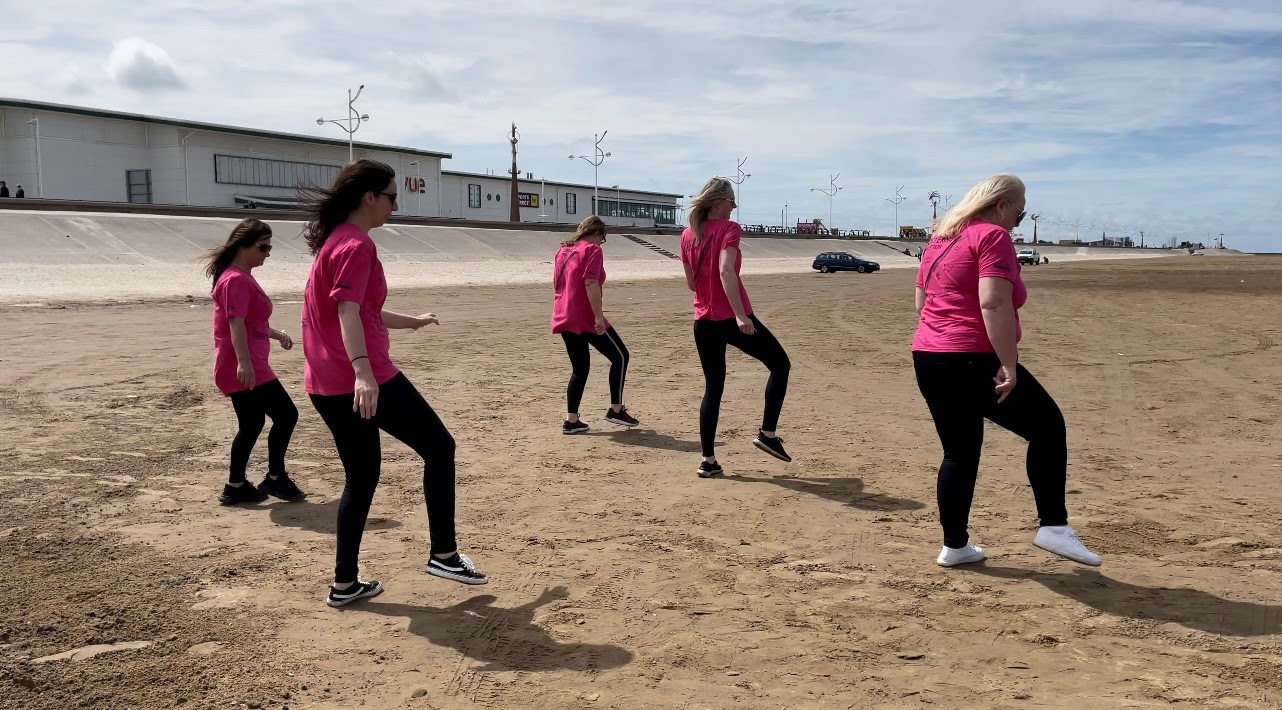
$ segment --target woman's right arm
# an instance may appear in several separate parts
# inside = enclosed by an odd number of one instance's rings
[[[915,306],[916,312],[920,315],[924,307],[926,299],[926,294],[924,289],[920,287],[915,287]]]
[[[1016,314],[1013,302],[1013,282],[1001,277],[981,277],[979,281],[980,306],[987,335],[1000,361],[1000,368],[993,380],[997,383],[998,403],[1002,402],[1016,385],[1016,367],[1018,360],[1018,350],[1016,336]]]
[[[734,247],[727,247],[719,254],[719,269],[720,281],[736,319],[740,331],[746,335],[753,335],[755,331],[755,324],[748,318],[741,299],[739,277],[735,270],[735,264],[738,253],[738,249]]]
[[[340,301],[337,307],[342,339],[346,353],[355,371],[355,382],[353,411],[359,413],[362,418],[371,418],[376,414],[379,388],[372,371],[359,312],[359,304],[352,301]]]

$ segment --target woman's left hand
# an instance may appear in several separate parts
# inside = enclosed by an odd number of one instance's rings
[[[288,334],[282,331],[278,331],[278,340],[283,350],[291,350],[293,345],[292,339]]]
[[[416,324],[411,327],[415,330],[427,325],[438,325],[439,321],[437,317],[434,313],[426,313],[419,316],[415,320]]]

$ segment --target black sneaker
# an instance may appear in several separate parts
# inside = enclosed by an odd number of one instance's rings
[[[710,477],[723,474],[723,469],[719,463],[713,462],[701,461],[696,474],[701,478],[710,478]]]
[[[431,555],[426,571],[432,575],[469,585],[483,585],[488,583],[488,578],[477,570],[469,558],[461,553],[455,553],[451,558],[441,559]]]
[[[257,489],[252,483],[245,481],[238,488],[225,483],[222,493],[218,499],[222,505],[233,505],[243,503],[255,503],[264,501],[268,498],[268,494]]]
[[[777,437],[768,437],[759,432],[753,443],[761,450],[785,462],[791,462],[792,458],[786,453],[781,438]]]
[[[588,425],[581,420],[574,422],[572,422],[568,421],[563,422],[563,434],[568,435],[582,433],[588,431],[589,429]]]
[[[363,598],[378,596],[384,591],[380,581],[364,581],[359,579],[345,590],[339,590],[331,586],[329,589],[326,602],[329,607],[341,607]]]
[[[287,474],[282,474],[274,479],[269,475],[259,484],[258,488],[263,494],[267,494],[286,501],[300,501],[306,498],[306,494],[300,490]]]
[[[608,410],[604,418],[607,422],[614,424],[631,428],[638,425],[639,421],[628,413],[626,407],[621,407],[619,411]]]

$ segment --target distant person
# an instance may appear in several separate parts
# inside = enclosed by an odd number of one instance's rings
[[[9,189],[4,181],[0,181],[0,198],[6,198],[10,197],[10,193]]]
[[[696,474],[704,478],[724,473],[715,456],[714,445],[726,374],[726,347],[731,345],[763,363],[770,373],[765,390],[765,407],[761,426],[753,442],[759,449],[785,462],[791,461],[776,430],[788,386],[790,361],[783,347],[755,314],[739,275],[742,261],[740,250],[741,226],[728,218],[736,205],[732,184],[724,178],[712,178],[691,201],[688,226],[681,236],[681,257],[688,287],[693,292],[694,338],[705,380],[705,389],[699,413],[699,424],[702,458]]]
[[[937,495],[944,545],[936,562],[944,567],[980,561],[985,557],[982,548],[970,543],[967,528],[987,419],[1028,441],[1026,464],[1040,523],[1033,545],[1086,565],[1100,565],[1100,558],[1084,546],[1068,523],[1065,499],[1067,453],[1065,421],[1053,398],[1019,361],[1018,344],[1021,335],[1018,311],[1027,298],[1010,232],[1025,216],[1025,186],[1016,176],[999,173],[980,182],[940,221],[925,251],[916,282],[915,299],[920,318],[912,346],[917,382],[932,416],[945,453],[938,472]]]
[[[231,447],[228,481],[219,497],[221,503],[227,505],[267,500],[269,494],[288,501],[301,500],[306,496],[287,475],[284,459],[299,415],[294,403],[269,365],[270,340],[277,340],[283,349],[290,350],[293,344],[289,334],[269,327],[274,304],[252,275],[252,270],[264,264],[272,249],[272,231],[268,225],[256,219],[244,219],[233,229],[225,244],[209,251],[206,256],[206,275],[212,279],[214,362],[213,375],[216,386],[230,399],[237,418],[238,430]],[[252,450],[264,426],[266,416],[273,420],[268,439],[268,474],[257,487],[246,479],[246,468]]]
[[[610,360],[609,385],[611,404],[604,417],[607,422],[627,427],[635,427],[640,422],[629,414],[623,403],[623,392],[630,355],[622,340],[603,314],[603,287],[606,277],[601,246],[606,242],[606,225],[599,216],[590,216],[581,221],[574,233],[563,242],[554,259],[553,270],[554,302],[551,323],[552,332],[561,334],[571,363],[572,371],[567,390],[567,417],[562,426],[562,434],[574,434],[587,431],[590,427],[579,419],[579,407],[590,372],[590,345]]]
[[[16,186],[15,199],[22,199],[26,196],[22,186],[20,184]]]
[[[361,158],[342,169],[329,188],[307,192],[308,222],[303,231],[314,258],[304,293],[301,318],[305,361],[305,388],[332,435],[345,473],[345,485],[337,510],[335,575],[326,600],[334,608],[383,592],[381,583],[358,578],[360,545],[381,470],[380,428],[412,449],[424,460],[423,483],[430,535],[430,551],[426,573],[466,584],[485,584],[489,580],[457,549],[455,523],[455,440],[429,404],[390,359],[388,329],[416,329],[439,322],[434,313],[411,316],[383,309],[388,289],[375,243],[368,232],[383,225],[398,205],[395,172],[386,164]]]

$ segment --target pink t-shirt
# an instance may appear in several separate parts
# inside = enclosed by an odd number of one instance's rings
[[[924,249],[915,286],[926,290],[926,298],[912,345],[914,351],[939,352],[994,352],[984,325],[979,294],[979,279],[986,277],[997,277],[1011,281],[1013,285],[1012,301],[1016,311],[1016,341],[1023,337],[1017,313],[1027,300],[1027,292],[1020,276],[1020,268],[1013,243],[1007,230],[997,225],[976,220],[967,225],[955,238],[958,242],[943,258],[926,285],[925,280],[935,262],[942,256],[952,240],[933,237]]]
[[[570,246],[562,246],[556,254],[553,267],[554,299],[551,327],[553,333],[567,332],[574,333],[595,333],[595,318],[587,295],[585,281],[590,279],[598,281],[603,287],[606,277],[603,262],[603,252],[599,245],[581,239]],[[610,327],[606,318],[606,328]]]
[[[305,389],[309,394],[326,395],[350,394],[354,392],[355,372],[342,340],[338,309],[340,300],[359,303],[359,313],[370,363],[376,381],[382,384],[400,372],[389,356],[390,338],[381,315],[388,291],[384,274],[374,241],[357,226],[345,223],[335,228],[315,257],[304,292],[301,325],[302,340],[305,359]]]
[[[694,276],[695,288],[693,299],[694,314],[695,320],[732,320],[735,316],[721,282],[719,261],[721,252],[728,248],[738,249],[734,265],[736,277],[740,272],[742,262],[741,239],[741,228],[739,224],[731,220],[708,219],[703,226],[703,239],[695,246],[693,232],[687,227],[681,237],[681,261],[689,266]],[[745,287],[739,280],[739,293],[746,316],[753,312]]]
[[[248,389],[237,380],[237,357],[231,340],[230,319],[237,316],[244,319],[251,362],[255,375],[255,387],[277,378],[269,364],[270,341],[269,332],[269,320],[274,308],[271,300],[250,273],[235,266],[228,266],[219,277],[213,289],[213,318],[212,329],[215,354],[213,372],[214,381],[219,390],[226,395]]]

